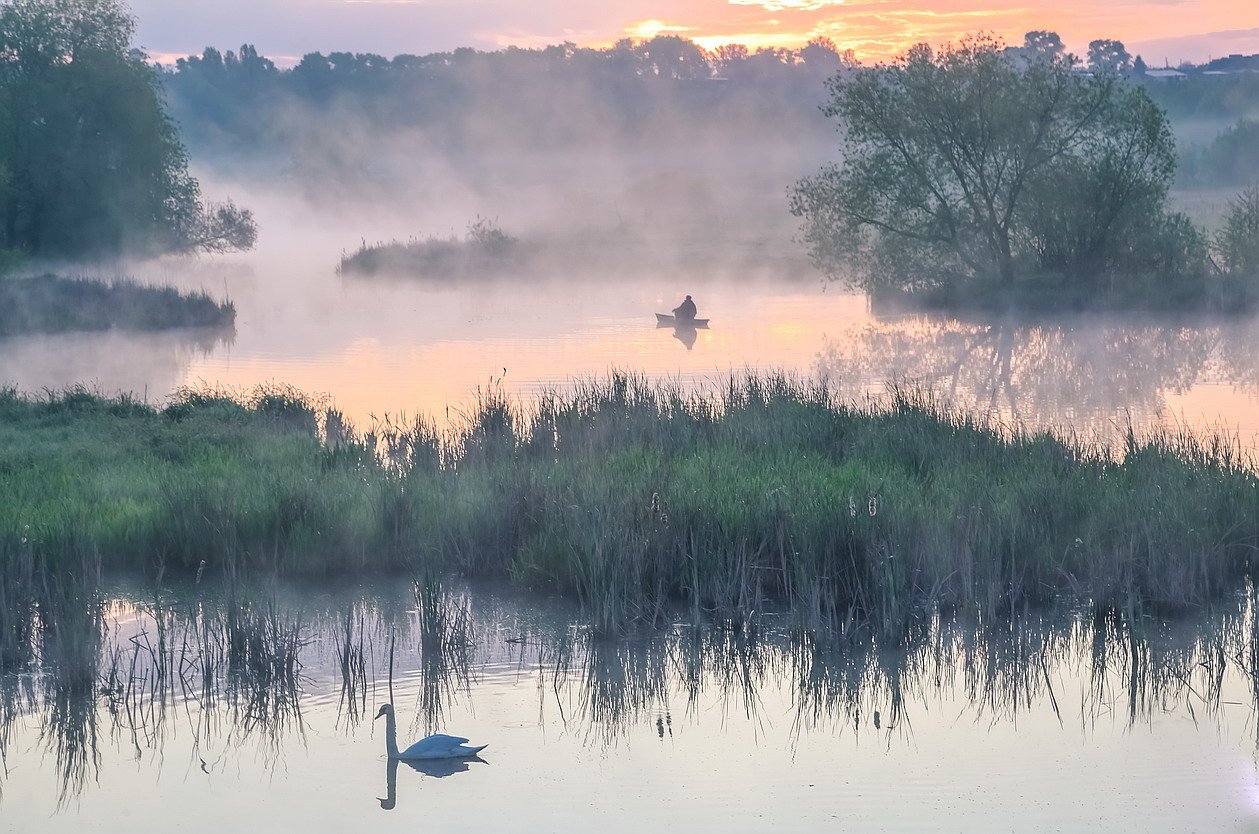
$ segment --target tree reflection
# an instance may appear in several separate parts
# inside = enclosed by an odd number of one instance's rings
[[[879,321],[830,340],[816,360],[816,370],[848,395],[857,397],[880,390],[891,381],[922,385],[957,406],[996,418],[1017,421],[1034,428],[1069,427],[1079,431],[1104,431],[1114,424],[1149,425],[1167,413],[1167,394],[1183,394],[1197,383],[1222,381],[1245,387],[1259,387],[1259,330],[1257,320],[1162,323],[1134,319],[1086,317],[1050,324],[1007,320],[968,322],[945,318],[911,317]]]

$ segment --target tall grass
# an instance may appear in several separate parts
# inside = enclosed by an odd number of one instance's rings
[[[272,388],[244,397],[189,391],[163,409],[74,391],[36,399],[0,393],[0,555],[17,578],[88,559],[107,567],[209,571],[229,575],[337,573],[418,566],[496,576],[578,597],[598,630],[612,631],[673,616],[676,609],[737,625],[767,606],[787,606],[805,623],[849,625],[874,622],[901,629],[951,609],[993,618],[1065,596],[1108,609],[1185,610],[1235,591],[1252,575],[1259,535],[1259,475],[1233,443],[1164,432],[1129,437],[1121,450],[990,424],[901,390],[883,407],[843,404],[824,384],[775,375],[732,379],[721,389],[697,394],[618,374],[525,404],[488,390],[458,426],[444,433],[427,424],[379,426],[365,435],[293,391]],[[21,652],[17,632],[0,650]]]

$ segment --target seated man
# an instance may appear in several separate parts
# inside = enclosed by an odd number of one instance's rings
[[[672,311],[676,319],[680,321],[687,320],[687,321],[694,320],[697,313],[697,309],[690,295],[687,295],[683,303]]]

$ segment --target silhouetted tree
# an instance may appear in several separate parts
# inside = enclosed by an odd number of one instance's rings
[[[977,36],[937,51],[919,44],[891,65],[830,80],[826,115],[839,119],[848,133],[844,161],[798,183],[792,197],[792,212],[804,219],[804,233],[818,263],[834,273],[859,263],[865,267],[857,278],[868,288],[919,289],[989,276],[1011,286],[1017,271],[1120,269],[1136,264],[1142,252],[1133,239],[1134,230],[1162,223],[1175,150],[1165,117],[1140,88],[1123,85],[1114,75],[1080,76],[1065,58],[1018,62],[993,39]],[[1184,231],[1180,220],[1171,220],[1171,231]]]
[[[1096,72],[1123,73],[1131,69],[1131,62],[1129,54],[1121,41],[1110,39],[1099,39],[1090,41],[1088,55],[1088,67]]]
[[[1040,59],[1057,60],[1063,57],[1065,53],[1065,47],[1057,32],[1038,30],[1025,33],[1023,50],[1029,59]]]
[[[75,255],[132,248],[157,251],[189,248],[183,233],[198,224],[203,213],[198,184],[187,172],[187,156],[163,108],[154,71],[129,47],[135,24],[120,0],[13,0],[0,7],[0,171],[7,172],[0,185],[0,246],[37,254]]]

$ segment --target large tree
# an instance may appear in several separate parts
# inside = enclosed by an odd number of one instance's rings
[[[186,154],[163,108],[154,70],[130,46],[135,24],[121,0],[8,0],[0,6],[0,172],[0,246],[42,255],[78,255],[127,250],[160,251],[197,248],[202,244],[252,246],[254,229],[250,214],[233,206],[204,207],[197,182],[188,174]]]
[[[831,79],[826,114],[838,120],[847,140],[843,161],[799,182],[792,194],[792,211],[804,219],[804,234],[820,264],[835,273],[855,269],[870,290],[885,284],[910,290],[977,277],[994,277],[1009,286],[1021,267],[1068,270],[1112,264],[1138,213],[1151,220],[1159,218],[1172,172],[1174,149],[1165,118],[1139,88],[1127,86],[1113,74],[1077,73],[1071,59],[1051,48],[1038,51],[1033,60],[1019,60],[991,38],[975,37],[937,51],[920,44],[892,64]]]

